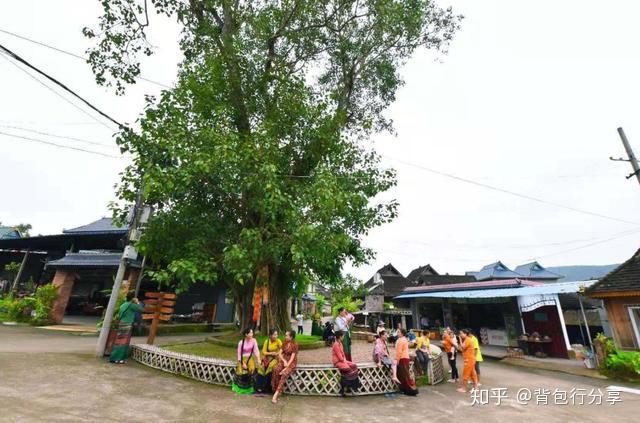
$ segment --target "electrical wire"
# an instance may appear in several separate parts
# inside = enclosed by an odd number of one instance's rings
[[[601,214],[553,202],[528,195],[519,193],[472,180],[424,166],[387,156],[382,156],[405,165],[423,170],[435,174],[455,180],[480,187],[510,195],[531,201],[591,216],[632,225],[640,226],[640,222],[631,221]]]
[[[98,119],[72,101],[62,95],[58,92],[30,73],[29,72],[10,60],[1,50],[0,52],[0,56],[13,66],[47,89],[66,102],[78,110],[109,130],[113,130],[113,128],[108,125],[104,122]]]
[[[0,135],[11,137],[28,141],[33,142],[54,146],[60,148],[72,150],[101,156],[106,157],[118,159],[123,157],[114,155],[85,149],[61,144],[54,143],[49,141],[13,134],[0,131]]]
[[[1,44],[0,45],[0,49],[10,56],[10,57],[19,62],[43,76],[56,84],[68,92],[81,101],[90,108],[92,109],[102,116],[114,123],[120,127],[124,126],[119,122],[98,108],[61,82],[46,73],[30,63],[18,55]]]
[[[24,36],[0,28],[0,32],[31,43],[44,47],[83,61],[86,62],[86,58],[72,52],[65,50],[59,48]],[[155,81],[139,76],[138,79],[142,80],[149,83],[157,85],[166,89],[171,89],[171,87],[165,84]]]
[[[28,132],[34,133],[40,135],[48,136],[56,138],[65,139],[88,144],[93,145],[105,147],[116,148],[117,146],[113,144],[107,144],[79,138],[61,135],[58,135],[47,132],[37,130],[13,125],[5,125],[0,123],[0,127]]]

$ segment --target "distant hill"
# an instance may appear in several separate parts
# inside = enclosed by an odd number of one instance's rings
[[[614,269],[620,265],[618,264],[613,264],[609,265],[580,265],[568,266],[548,267],[545,269],[558,274],[564,275],[565,277],[559,280],[560,282],[579,281],[595,279],[600,279]]]

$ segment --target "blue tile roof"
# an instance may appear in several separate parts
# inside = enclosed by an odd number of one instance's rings
[[[471,275],[475,276],[478,281],[498,279],[507,279],[520,278],[524,276],[513,271],[503,264],[503,263],[499,261],[485,266],[478,272],[475,272]]]
[[[564,276],[547,270],[536,261],[518,266],[517,266],[514,271],[520,274],[527,278],[532,279],[539,279],[556,280],[560,279]]]
[[[19,231],[14,227],[10,227],[0,226],[0,239],[12,239],[21,238],[21,235]]]

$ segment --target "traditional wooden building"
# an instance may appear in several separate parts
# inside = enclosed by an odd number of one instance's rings
[[[640,249],[631,258],[612,271],[588,289],[586,293],[589,297],[602,299],[604,303],[616,345],[622,349],[640,349]]]

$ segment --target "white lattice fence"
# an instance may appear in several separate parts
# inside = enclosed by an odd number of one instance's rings
[[[179,353],[163,349],[156,346],[143,344],[132,346],[132,358],[142,364],[171,373],[208,383],[230,386],[232,384],[235,362]],[[340,391],[340,376],[338,370],[333,367],[325,365],[298,365],[295,372],[290,377],[285,388],[286,393],[297,395],[317,395],[338,396]],[[355,395],[383,394],[398,391],[397,387],[391,379],[390,371],[384,368],[380,368],[372,363],[359,363],[361,388]],[[429,377],[432,384],[441,381],[444,375],[441,357],[436,357],[433,362]],[[411,370],[413,372],[413,364]]]

